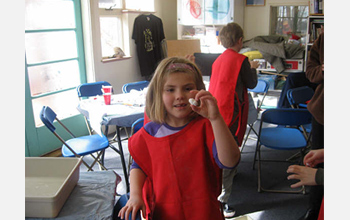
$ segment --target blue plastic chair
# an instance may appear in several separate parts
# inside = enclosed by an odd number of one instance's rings
[[[248,132],[245,137],[243,143],[241,147],[241,152],[243,152],[244,147],[248,139],[251,132],[252,131],[257,135],[258,135],[256,130],[253,127],[258,118],[259,111],[260,111],[263,104],[263,102],[268,92],[269,87],[269,83],[267,81],[260,79],[259,78],[256,87],[252,89],[248,89],[249,92],[254,93],[258,93],[263,95],[262,100],[257,102],[257,106],[256,108],[250,96],[249,101],[249,109],[248,120],[247,125],[249,128]]]
[[[143,127],[144,123],[144,118],[140,118],[138,119],[132,124],[131,131],[131,136],[141,129]],[[133,161],[133,160],[130,154],[129,155],[128,172],[128,177],[130,174],[130,168]]]
[[[102,88],[102,86],[111,86],[111,84],[105,81],[98,81],[100,82],[84,83],[82,84],[77,87],[77,93],[80,100],[85,98],[92,97],[100,95],[103,95]],[[93,134],[93,130],[88,119],[84,116],[85,121],[90,135]]]
[[[92,167],[94,166],[96,162],[99,164],[101,169],[108,170],[104,166],[100,161],[100,157],[104,151],[109,145],[107,137],[98,135],[99,134],[86,136],[77,137],[58,119],[56,114],[51,108],[47,106],[43,106],[43,107],[40,113],[40,118],[46,127],[63,143],[62,150],[62,155],[65,157],[76,157],[80,158],[89,155],[94,159],[93,163],[89,166],[83,159],[82,161],[89,171],[93,171]],[[56,121],[70,134],[72,138],[68,140],[64,140],[56,131],[56,128],[53,121]],[[96,157],[91,153],[97,153]]]
[[[259,78],[256,86],[256,87],[252,89],[248,89],[248,92],[257,93],[259,93],[263,95],[262,100],[258,102],[257,107],[257,109],[261,109],[263,105],[263,102],[268,92],[269,87],[269,83],[267,81],[260,79]]]
[[[307,86],[302,86],[304,87],[299,87],[287,90],[287,98],[292,108],[306,108],[307,106],[306,102],[310,100],[313,96],[314,94],[314,90],[311,88]]]
[[[124,84],[122,88],[123,93],[130,93],[130,91],[134,89],[135,90],[140,91],[147,87],[148,87],[149,83],[149,81],[145,80],[146,81],[141,81],[128,83]]]
[[[258,161],[258,192],[264,191],[271,192],[297,193],[301,192],[305,193],[304,187],[299,191],[268,190],[263,188],[261,182],[261,161],[270,161],[279,162],[275,160],[261,160],[261,146],[276,150],[300,150],[301,157],[300,162],[301,164],[303,159],[306,149],[308,145],[308,139],[298,127],[307,124],[311,123],[312,116],[308,110],[306,109],[279,108],[277,109],[269,109],[262,113],[261,121],[260,126],[257,144],[254,158],[253,169],[255,168],[255,162]],[[264,123],[277,125],[277,127],[268,127],[262,128]],[[285,162],[288,160],[278,160]]]
[[[122,195],[117,202],[114,208],[114,214],[113,219],[120,220],[120,219],[118,216],[118,214],[121,209],[121,208],[125,206],[130,196],[130,192],[126,194]],[[138,131],[143,127],[144,122],[144,118],[139,118],[132,124],[131,131],[131,135],[132,135]],[[128,173],[128,177],[130,174],[130,167],[132,163],[132,158],[130,154],[129,156]],[[136,216],[136,220],[141,220],[141,216],[139,211]],[[131,220],[132,220],[132,215],[130,214],[128,219]]]
[[[77,90],[78,96],[81,100],[81,98],[86,98],[95,96],[99,95],[103,95],[102,90],[102,86],[111,86],[111,84],[105,81],[98,81],[100,82],[84,83],[82,84],[77,87]],[[112,92],[113,94],[113,91]]]
[[[307,102],[311,100],[314,94],[314,90],[311,88],[307,86],[302,86],[304,87],[299,87],[287,90],[287,97],[288,101],[292,108],[307,108]],[[306,125],[301,126],[301,128],[305,134],[310,133],[312,129],[311,127],[312,127],[311,123]]]

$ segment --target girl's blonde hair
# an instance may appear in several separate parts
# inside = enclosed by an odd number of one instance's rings
[[[232,22],[230,23],[229,23],[221,29],[220,33],[219,34],[219,38],[222,44],[225,48],[227,48],[235,46],[235,45],[242,36],[243,39],[243,30],[240,26],[239,24]]]
[[[166,78],[172,73],[178,72],[182,72],[192,76],[196,84],[197,90],[205,90],[205,87],[201,73],[198,67],[194,63],[187,59],[179,57],[170,57],[162,60],[156,69],[153,77],[149,85],[146,97],[146,113],[150,120],[159,123],[165,123],[166,112],[162,96],[165,82]]]

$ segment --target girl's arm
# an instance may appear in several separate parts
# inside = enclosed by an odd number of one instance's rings
[[[118,215],[121,219],[128,219],[129,214],[132,213],[132,220],[136,220],[136,215],[139,210],[142,210],[142,214],[145,219],[146,217],[145,215],[146,211],[145,204],[142,198],[142,189],[147,176],[145,174],[141,169],[135,168],[131,170],[130,175],[130,198],[126,204],[120,211]]]
[[[239,162],[240,156],[240,151],[235,140],[234,139],[223,118],[222,117],[220,113],[219,116],[215,119],[210,120],[213,128],[216,145],[217,149],[218,157],[220,161],[224,166],[229,167],[233,167]]]
[[[240,156],[240,152],[238,146],[224,120],[219,111],[216,100],[208,91],[201,90],[196,94],[195,99],[196,101],[200,100],[200,106],[198,107],[191,105],[192,109],[199,114],[209,119],[211,123],[213,130],[217,149],[218,157],[220,161],[224,166],[229,167],[233,167],[239,162]],[[190,91],[194,93],[197,91]]]

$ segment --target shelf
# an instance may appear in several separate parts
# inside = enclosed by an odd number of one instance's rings
[[[125,56],[121,58],[105,58],[101,59],[101,62],[105,63],[115,61],[117,61],[129,59],[132,57],[130,56]]]

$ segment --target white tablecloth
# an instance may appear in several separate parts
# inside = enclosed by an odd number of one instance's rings
[[[101,125],[106,125],[131,126],[132,122],[141,117],[143,117],[145,102],[145,91],[133,91],[133,90],[129,93],[112,95],[111,104],[107,106],[104,102],[103,96],[94,97],[80,101],[79,105],[77,109],[90,120],[90,125],[95,131],[101,135]]]

